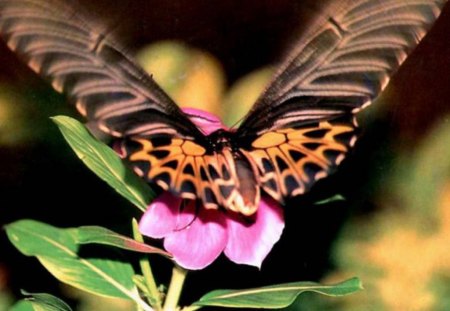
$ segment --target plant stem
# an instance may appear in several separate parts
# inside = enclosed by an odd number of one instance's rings
[[[172,275],[170,283],[165,302],[163,310],[166,311],[176,311],[178,307],[178,303],[186,276],[188,271],[182,268],[177,265],[175,265],[172,271]]]
[[[141,270],[143,274],[146,286],[151,297],[151,303],[156,310],[161,310],[161,297],[151,268],[150,263],[147,256],[143,256],[139,261]],[[143,238],[138,229],[137,221],[134,218],[132,221],[133,235],[135,240],[142,243],[144,242]]]
[[[142,310],[147,311],[154,311],[154,309],[141,299],[139,298],[141,297],[138,297],[135,299],[134,300]]]

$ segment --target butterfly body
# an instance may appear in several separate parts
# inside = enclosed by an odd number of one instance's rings
[[[221,127],[218,122],[195,112],[184,113],[144,70],[140,68],[116,41],[70,1],[56,0],[0,0],[0,35],[11,50],[17,52],[31,69],[50,81],[56,90],[67,94],[69,99],[92,126],[118,140],[122,154],[138,174],[148,181],[183,198],[201,201],[205,208],[223,208],[247,215],[253,214],[257,210],[261,195],[266,194],[278,201],[307,192],[316,181],[333,173],[353,146],[357,138],[355,114],[368,105],[382,92],[389,80],[438,17],[447,0],[331,0],[298,41],[288,57],[281,63],[272,80],[237,128],[228,130]],[[215,124],[214,130],[205,132],[197,125],[203,122]]]

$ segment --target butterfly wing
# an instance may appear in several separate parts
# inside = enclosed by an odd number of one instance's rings
[[[217,189],[208,185],[217,183],[228,184],[233,182],[222,176],[223,156],[216,156],[209,146],[205,136],[154,81],[151,77],[130,59],[124,51],[111,37],[102,31],[102,27],[82,13],[82,9],[57,0],[0,0],[0,34],[10,49],[18,53],[33,70],[49,80],[57,91],[64,92],[82,115],[86,117],[90,125],[120,139],[120,146],[123,156],[129,160],[135,171],[148,180],[185,198],[202,198],[208,207],[217,207]],[[210,171],[217,169],[217,175],[204,173],[211,165]]]
[[[332,2],[339,10],[330,10],[333,16],[319,19],[312,31],[301,40],[296,50],[280,69],[273,82],[256,104],[234,136],[241,151],[257,168],[261,177],[259,182],[265,190],[280,201],[286,196],[303,192],[319,178],[329,174],[342,159],[355,139],[352,113],[371,101],[385,85],[390,75],[394,72],[440,11],[443,1],[381,1],[366,1]],[[55,89],[66,93],[79,111],[95,126],[110,135],[123,138],[121,145],[124,156],[129,159],[137,172],[146,178],[185,198],[201,198],[207,207],[227,206],[224,194],[235,192],[236,169],[230,152],[217,153],[210,147],[206,138],[146,73],[131,61],[123,49],[80,11],[57,0],[0,0],[0,33],[10,48],[20,54],[31,68],[51,81]]]
[[[252,108],[236,132],[242,151],[251,162],[256,163],[262,187],[276,199],[281,201],[286,197],[305,192],[315,181],[330,174],[342,160],[356,140],[354,114],[374,100],[387,84],[390,78],[425,34],[440,12],[446,1],[438,0],[403,1],[399,0],[353,0],[349,1],[332,1],[313,25],[310,31],[303,36],[292,53],[280,68],[269,86]]]
[[[117,137],[158,132],[176,133],[186,136],[200,135],[199,131],[151,78],[127,56],[123,49],[101,31],[100,27],[80,13],[81,9],[72,7],[60,1],[16,0],[0,1],[0,33],[10,49],[18,53],[33,70],[49,80],[57,91],[66,93],[81,114],[103,131]]]

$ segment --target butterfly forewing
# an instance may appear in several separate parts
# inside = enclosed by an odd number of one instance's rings
[[[400,65],[425,34],[440,12],[446,0],[353,0],[349,1],[331,1],[314,23],[310,31],[301,37],[293,51],[279,68],[273,80],[245,118],[238,131],[242,136],[258,134],[280,128],[301,125],[306,122],[328,120],[344,114],[353,114],[370,103],[381,92]]]
[[[103,27],[87,18],[82,9],[69,2],[50,0],[0,0],[0,33],[10,49],[17,52],[33,70],[48,79],[57,91],[66,93],[81,114],[87,118],[90,124],[113,136],[122,137],[139,134],[158,134],[162,132],[201,139],[203,135],[156,83],[135,63],[113,39],[110,34],[105,36]]]

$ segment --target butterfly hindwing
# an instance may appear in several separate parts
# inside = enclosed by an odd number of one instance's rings
[[[122,156],[127,159],[138,175],[142,176],[150,182],[154,182],[163,189],[171,191],[187,199],[201,199],[203,204],[207,208],[217,208],[221,205],[231,209],[238,193],[236,185],[238,178],[234,160],[230,151],[224,150],[218,153],[208,149],[191,140],[176,138],[167,135],[158,137],[144,138],[134,138],[130,141],[124,141],[121,147]]]
[[[344,158],[349,149],[357,141],[355,132],[356,124],[350,119],[347,123],[342,120],[338,122],[323,121],[300,128],[288,128],[267,132],[252,141],[251,148],[243,151],[247,158],[255,163],[258,169],[261,187],[274,198],[280,201],[284,198],[304,194],[316,181],[329,175]]]

